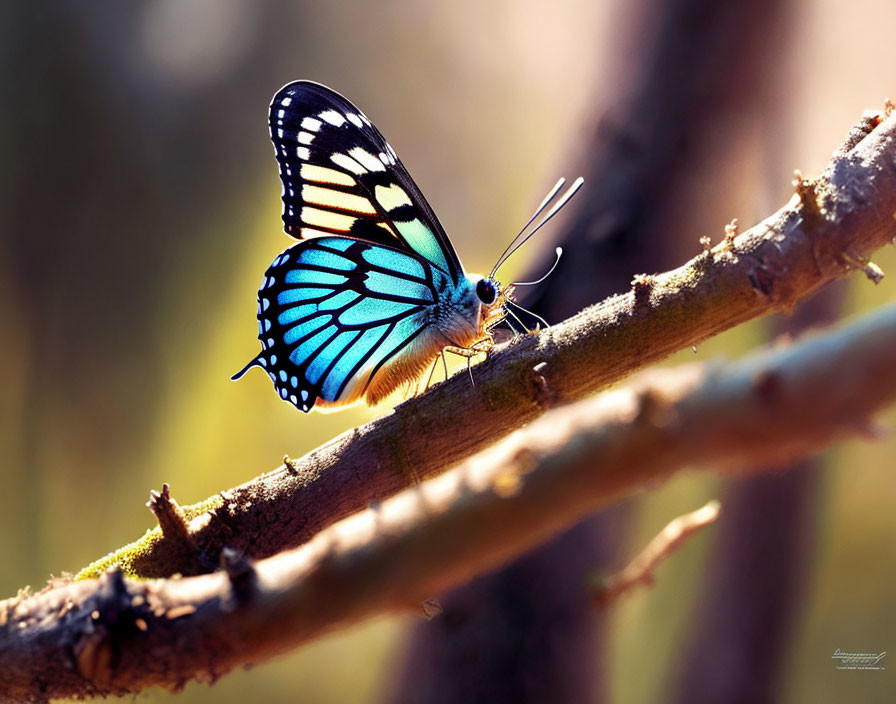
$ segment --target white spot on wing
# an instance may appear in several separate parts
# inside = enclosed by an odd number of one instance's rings
[[[334,110],[328,110],[320,113],[318,117],[322,120],[337,127],[342,126],[346,120],[342,115]]]
[[[302,129],[307,130],[311,132],[317,132],[319,129],[322,123],[321,121],[315,118],[311,117],[306,117],[302,120],[300,125]]]
[[[302,227],[300,231],[301,238],[305,239],[309,239],[319,237],[327,237],[332,236],[332,233],[317,229],[309,227]],[[392,234],[390,230],[389,234]]]
[[[385,171],[385,166],[381,163],[379,159],[360,147],[355,147],[349,151],[349,155],[369,171]]]
[[[300,159],[304,160],[308,160],[310,157],[310,153],[308,147],[299,146],[296,150],[296,154]]]
[[[330,156],[332,162],[346,170],[359,175],[367,173],[368,169],[366,168],[350,157],[344,154],[337,153]],[[380,169],[383,169],[382,165],[380,164]]]
[[[315,135],[309,132],[303,131],[298,132],[298,143],[305,145],[310,145],[313,140]]]
[[[357,127],[362,129],[363,123],[360,117],[356,114],[350,113],[346,113],[345,117]]]
[[[287,96],[287,97],[283,98],[281,102],[281,103],[284,107],[288,107],[291,103],[292,102],[292,98]]]

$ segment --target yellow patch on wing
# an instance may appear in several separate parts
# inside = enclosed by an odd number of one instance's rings
[[[312,227],[319,227],[348,232],[357,219],[349,216],[305,206],[301,212],[301,218],[303,222]]]
[[[314,185],[305,184],[302,188],[302,199],[308,203],[334,209],[366,215],[376,215],[376,211],[372,204],[364,197]]]
[[[350,186],[356,185],[355,180],[351,177],[344,173],[336,170],[320,166],[309,164],[302,164],[300,170],[300,175],[303,179],[320,183],[326,183],[335,185]]]
[[[388,186],[376,185],[374,196],[377,201],[385,210],[390,211],[401,206],[412,205],[412,203],[406,192],[401,187],[396,184]]]

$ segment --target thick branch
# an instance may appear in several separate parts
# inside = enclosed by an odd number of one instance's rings
[[[896,236],[896,115],[865,117],[816,181],[800,180],[792,202],[754,227],[724,240],[677,269],[659,275],[637,277],[630,292],[609,298],[541,334],[524,336],[504,346],[474,368],[475,391],[466,375],[457,375],[422,396],[407,401],[382,418],[340,436],[296,461],[186,510],[195,550],[192,556],[162,538],[159,530],[89,567],[79,576],[96,576],[112,564],[120,564],[126,572],[146,577],[204,573],[227,545],[258,559],[304,542],[328,524],[413,484],[416,477],[433,476],[542,414],[546,409],[585,397],[639,368],[752,318],[788,308],[829,281],[847,275],[853,267]]]
[[[38,595],[0,602],[0,687],[14,702],[44,697],[131,692],[156,684],[177,685],[191,678],[212,679],[241,664],[254,663],[336,628],[378,613],[417,608],[427,598],[499,564],[621,496],[693,465],[745,470],[807,455],[831,442],[862,431],[870,415],[896,399],[896,367],[891,361],[896,343],[896,304],[836,332],[804,340],[792,347],[774,349],[729,365],[700,364],[645,374],[630,386],[556,410],[453,470],[330,527],[303,546],[254,564],[227,552],[226,570],[203,576],[155,582],[127,581],[116,572],[99,581],[76,582],[48,589]]]

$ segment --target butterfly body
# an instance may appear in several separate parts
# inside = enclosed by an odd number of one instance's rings
[[[284,231],[301,240],[278,256],[267,271],[258,294],[259,337],[263,349],[234,379],[255,365],[267,371],[282,399],[307,412],[313,407],[343,406],[362,399],[373,405],[404,384],[415,382],[445,348],[462,351],[488,346],[490,326],[500,319],[508,292],[491,279],[467,274],[435,215],[392,149],[372,123],[344,97],[318,84],[299,80],[279,90],[270,107],[270,129],[283,187]]]

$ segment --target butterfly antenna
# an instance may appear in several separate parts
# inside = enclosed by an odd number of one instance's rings
[[[544,318],[530,310],[525,308],[517,303],[512,301],[507,301],[507,303],[526,313],[534,318],[543,324],[545,328],[549,328],[550,326]],[[508,313],[511,313],[512,316],[512,312],[508,308]],[[520,319],[514,315],[515,318]]]
[[[502,264],[516,251],[555,216],[570,200],[581,187],[585,181],[582,177],[578,177],[564,194],[550,209],[541,221],[521,240],[517,243],[522,231],[511,243],[512,247],[508,247],[509,251],[505,250],[490,274],[489,278],[492,278]],[[566,181],[561,178],[545,201],[530,221],[530,224],[541,213]]]
[[[555,184],[533,214],[521,229],[519,233],[513,238],[499,257],[489,277],[491,278],[512,250],[515,243],[526,231],[527,229],[547,207],[565,183],[565,178],[561,177]]]
[[[556,258],[555,261],[547,273],[546,273],[537,280],[526,282],[513,282],[510,286],[527,286],[540,284],[552,274],[558,265],[563,251],[561,247],[555,247]]]

